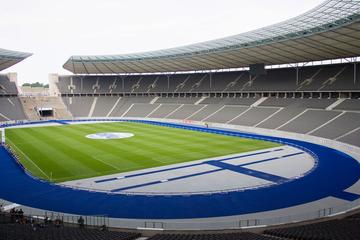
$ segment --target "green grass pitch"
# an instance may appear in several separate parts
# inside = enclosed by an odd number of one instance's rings
[[[22,128],[6,129],[6,141],[18,155],[23,165],[35,176],[55,182],[59,182],[124,172],[197,160],[279,146],[275,143],[207,133],[139,123],[121,122],[86,124]],[[101,140],[87,139],[86,135],[101,132],[130,132],[136,135],[130,138]]]

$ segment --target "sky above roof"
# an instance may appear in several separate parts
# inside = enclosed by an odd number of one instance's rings
[[[0,48],[29,52],[33,53],[34,55],[16,65],[1,72],[18,72],[18,83],[31,82],[48,82],[48,73],[71,74],[61,67],[71,55],[86,55],[121,54],[148,51],[175,47],[214,39],[233,35],[252,30],[285,20],[303,13],[320,4],[323,0],[254,0],[248,1],[238,0],[106,0],[13,0],[0,2],[1,7],[0,22]]]

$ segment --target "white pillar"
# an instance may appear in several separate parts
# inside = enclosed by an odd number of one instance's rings
[[[15,72],[9,72],[11,73],[7,73],[7,77],[9,78],[10,82],[14,82],[16,86],[18,91],[21,95],[21,92],[22,94],[21,89],[18,84],[17,73]]]
[[[49,95],[52,96],[57,96],[61,93],[60,92],[56,84],[59,82],[59,75],[55,73],[51,73],[53,74],[49,74]]]
[[[5,142],[5,128],[1,128],[1,143],[4,144]]]

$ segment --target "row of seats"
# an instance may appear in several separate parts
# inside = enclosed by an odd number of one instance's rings
[[[4,121],[15,120],[22,120],[26,119],[21,102],[17,96],[18,94],[18,90],[15,82],[10,81],[8,75],[4,74],[0,74],[0,122]]]
[[[356,219],[343,219],[341,220],[335,220],[319,223],[287,228],[281,228],[277,229],[267,230],[264,233],[268,235],[277,237],[282,238],[292,239],[315,240],[351,240],[360,239],[360,220]]]
[[[176,98],[152,97],[148,96],[138,97],[126,97],[103,96],[99,97],[63,97],[62,99],[67,107],[74,117],[126,117],[180,119],[220,123],[225,123],[237,125],[258,127],[268,129],[275,129],[298,133],[308,134],[320,137],[337,140],[359,146],[360,128],[360,99],[344,99],[331,110],[326,109],[339,99],[308,99],[278,98],[270,97],[255,107],[251,105],[262,99],[257,97],[251,98],[184,98],[180,97]],[[26,119],[21,102],[18,97],[0,97],[0,121],[17,120]]]
[[[327,91],[336,90],[351,91],[360,89],[360,83],[354,80],[354,64],[335,64],[331,65],[313,66],[299,68],[297,73],[296,68],[268,69],[266,75],[251,77],[247,71],[212,73],[181,74],[165,75],[141,75],[119,76],[60,76],[58,86],[61,93],[109,93],[130,92],[134,93],[169,92],[180,93],[203,92],[223,92],[256,91]],[[357,76],[360,76],[360,68],[357,68]]]
[[[357,214],[353,214],[347,217],[349,219],[356,219],[360,220],[360,213],[355,213]]]
[[[246,232],[242,232],[238,233],[230,233],[208,234],[157,234],[147,240],[281,240],[281,238],[271,236],[267,236],[259,234],[252,233]]]
[[[147,240],[353,240],[360,239],[360,224],[359,213],[344,219],[327,221],[313,224],[309,224],[293,227],[288,227],[266,230],[262,234],[258,234],[246,232],[235,233],[201,234],[157,234]]]
[[[13,82],[11,82],[7,75],[0,74],[0,95],[11,94],[16,94],[18,93],[16,84]]]
[[[0,224],[0,240],[11,240],[130,240],[138,238],[141,235],[137,233],[127,232],[107,231],[102,231],[98,229],[92,229],[73,227],[64,227],[44,226],[42,227],[34,225],[6,224]]]
[[[268,98],[255,107],[251,106],[261,98],[208,98],[204,99],[194,98],[169,98],[147,97],[104,97],[62,97],[65,103],[72,114],[76,117],[114,117],[147,118],[183,119],[197,121],[223,123],[269,129],[276,129],[291,132],[314,135],[320,137],[342,141],[351,144],[359,146],[360,129],[360,100],[356,99],[346,99],[340,102],[337,106],[333,105],[339,99],[308,99]],[[330,105],[334,106],[332,110],[326,110]]]
[[[217,233],[183,233],[179,234],[167,233],[156,234],[151,237],[141,239],[154,240],[353,240],[360,239],[360,213],[356,213],[345,218],[332,220],[316,223],[306,224],[290,227],[284,227],[265,230],[261,233],[241,232]],[[92,228],[88,228],[82,225],[76,226],[65,226],[61,221],[57,223],[58,219],[53,222],[25,217],[25,221],[21,221],[24,224],[14,223],[14,218],[8,213],[0,212],[0,240],[129,240],[141,238],[141,233],[128,231],[109,231],[104,225],[101,229]]]
[[[22,105],[18,97],[1,97],[0,95],[0,123],[1,121],[18,120],[22,120],[26,119],[26,117],[24,113]]]

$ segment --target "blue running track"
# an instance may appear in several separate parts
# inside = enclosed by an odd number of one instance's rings
[[[354,201],[360,197],[356,194],[345,192],[346,189],[356,183],[360,177],[360,164],[350,156],[339,151],[320,145],[297,140],[264,136],[254,134],[214,129],[178,124],[162,123],[150,121],[135,121],[149,124],[153,124],[199,131],[205,131],[220,134],[251,138],[259,138],[270,141],[274,141],[298,147],[311,154],[318,159],[317,166],[308,174],[301,178],[265,188],[253,189],[243,191],[223,193],[215,193],[211,195],[191,195],[155,196],[111,194],[66,188],[33,178],[24,172],[4,148],[0,146],[0,198],[23,205],[47,210],[84,215],[104,215],[116,218],[153,219],[177,219],[215,217],[245,214],[272,210],[289,207],[314,201],[331,196],[349,201]],[[232,170],[243,171],[240,166]],[[263,178],[273,178],[274,176],[268,175]],[[67,123],[62,120],[62,124]]]

